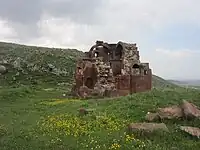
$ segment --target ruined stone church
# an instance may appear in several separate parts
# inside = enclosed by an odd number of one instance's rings
[[[73,94],[80,97],[99,96],[105,97],[119,96],[123,96],[139,92],[144,92],[152,89],[152,72],[149,67],[149,63],[144,63],[140,62],[140,57],[138,49],[136,44],[132,44],[126,43],[120,41],[116,44],[109,44],[102,41],[96,41],[96,45],[92,46],[89,52],[85,52],[85,56],[77,61],[75,75],[75,81],[74,85],[72,89]]]

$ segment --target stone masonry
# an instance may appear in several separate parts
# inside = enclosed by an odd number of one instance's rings
[[[116,44],[109,44],[102,41],[96,41],[96,43],[89,51],[85,53],[85,57],[78,61],[77,64],[75,76],[75,83],[72,89],[73,94],[80,97],[99,96],[119,96],[126,95],[138,92],[144,92],[152,89],[152,73],[149,67],[149,63],[141,63],[138,49],[136,44],[132,44],[126,43],[120,41]]]

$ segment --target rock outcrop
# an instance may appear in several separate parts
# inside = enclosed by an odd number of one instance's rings
[[[200,138],[200,128],[194,127],[185,126],[181,126],[180,129],[185,132],[189,134],[198,138]]]
[[[158,108],[157,112],[155,113],[148,112],[146,116],[145,117],[146,120],[152,122],[152,121],[156,121],[164,119],[178,119],[180,118],[185,119],[189,119],[200,118],[200,111],[197,106],[185,100],[184,99],[181,105],[174,105],[170,107],[162,108]]]
[[[151,133],[155,131],[162,131],[169,132],[168,128],[167,127],[164,123],[131,123],[128,127],[128,131],[131,132],[138,132],[138,131],[140,132]]]
[[[7,72],[7,68],[5,66],[1,65],[0,66],[0,75],[3,74],[5,74]]]
[[[187,119],[200,118],[200,111],[197,106],[184,100],[182,106],[181,106],[183,110],[184,115]]]

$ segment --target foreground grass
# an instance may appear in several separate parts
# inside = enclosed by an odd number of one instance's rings
[[[105,149],[121,149],[125,150],[132,149],[148,149],[157,150],[180,149],[180,150],[187,149],[199,150],[200,145],[200,141],[197,140],[182,132],[178,129],[179,125],[190,125],[198,127],[200,126],[200,121],[165,121],[170,130],[171,134],[160,133],[146,137],[135,135],[129,135],[126,131],[127,124],[131,122],[139,122],[144,121],[144,117],[149,110],[154,110],[155,108],[180,103],[184,99],[190,100],[197,105],[200,106],[200,91],[183,89],[154,89],[150,92],[136,94],[119,98],[95,100],[81,100],[62,97],[62,95],[65,91],[57,87],[52,89],[31,88],[26,86],[15,88],[6,87],[0,89],[0,149],[3,150],[48,150],[68,150]],[[94,112],[84,117],[79,116],[77,110],[82,107],[94,109]]]

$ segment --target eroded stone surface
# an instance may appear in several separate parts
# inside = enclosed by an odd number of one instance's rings
[[[5,66],[1,65],[0,66],[0,74],[5,74],[7,72],[7,68]]]
[[[158,108],[157,112],[156,113],[152,113],[148,112],[145,118],[146,118],[147,121],[158,121],[160,119],[173,119],[184,118],[189,119],[200,118],[200,111],[197,106],[184,100],[181,105],[175,105],[163,108]]]
[[[184,131],[193,136],[200,138],[200,128],[187,126],[182,126],[179,128],[183,131]]]
[[[146,91],[151,90],[152,86],[152,72],[149,67],[149,63],[141,63],[140,60],[139,52],[137,48],[136,44],[125,43],[120,41],[116,44],[109,44],[102,41],[96,41],[96,43],[89,51],[85,53],[85,57],[77,61],[75,76],[75,83],[72,90],[72,93],[76,93],[80,88],[82,86],[86,86],[92,90],[91,94],[97,96],[104,96],[108,97],[113,96],[122,96],[138,92],[142,92]],[[79,96],[83,96],[80,93]],[[89,93],[87,92],[81,92],[84,93]],[[77,93],[73,95],[78,95]]]
[[[156,121],[160,120],[159,114],[158,113],[154,113],[148,112],[146,116],[145,115],[145,120],[149,121],[150,122]]]
[[[167,127],[164,123],[132,123],[128,126],[128,130],[132,132],[143,131],[143,132],[147,132],[162,131],[169,132],[168,128]]]
[[[84,97],[82,98],[86,98],[90,96],[92,92],[93,91],[86,86],[81,86],[78,92],[79,92],[79,96]]]
[[[158,113],[160,118],[163,119],[173,119],[182,118],[183,116],[183,112],[181,107],[174,105],[174,106],[163,108],[158,108]]]
[[[191,118],[189,119],[194,118],[200,118],[200,111],[197,106],[191,103],[186,101],[187,100],[184,100],[182,106],[181,106],[183,110],[184,114],[186,118]]]

